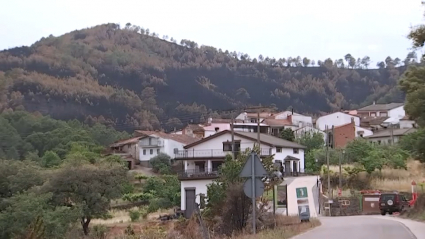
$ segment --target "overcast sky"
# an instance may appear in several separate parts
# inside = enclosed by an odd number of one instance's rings
[[[411,26],[419,24],[424,20],[421,0],[267,0],[260,1],[246,0],[126,0],[115,1],[105,0],[74,0],[70,1],[58,0],[0,0],[0,50],[23,45],[30,45],[41,38],[52,34],[56,36],[75,30],[105,23],[120,23],[122,27],[129,22],[157,33],[178,39],[187,39],[195,41],[200,45],[208,45],[226,50],[246,53],[255,58],[260,54],[274,58],[304,56],[316,60],[330,58],[334,59],[341,58],[349,52],[355,57],[370,56],[373,62],[381,61],[388,56],[405,59],[411,45],[406,37]]]

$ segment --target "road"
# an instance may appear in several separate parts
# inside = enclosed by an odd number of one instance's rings
[[[416,237],[402,224],[396,221],[381,219],[375,217],[361,216],[355,216],[351,217],[319,217],[323,225],[306,233],[293,238],[294,239],[319,239],[323,238],[330,239],[360,239],[364,238],[383,239],[416,239]]]

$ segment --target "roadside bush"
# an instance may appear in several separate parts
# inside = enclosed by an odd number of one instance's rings
[[[139,211],[137,210],[130,210],[129,213],[130,218],[132,222],[138,221],[139,220],[141,215]]]
[[[150,163],[155,173],[167,173],[171,172],[171,157],[166,154],[162,153],[161,153],[156,156],[150,159]]]

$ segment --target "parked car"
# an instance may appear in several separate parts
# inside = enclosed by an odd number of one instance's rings
[[[381,215],[386,215],[387,212],[391,215],[395,212],[401,213],[400,212],[409,207],[409,202],[404,195],[402,195],[397,192],[391,192],[389,193],[381,193],[379,200],[379,206],[381,213]]]

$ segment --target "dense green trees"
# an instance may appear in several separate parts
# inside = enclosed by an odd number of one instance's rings
[[[21,159],[30,158],[37,161],[45,167],[50,167],[59,165],[69,152],[78,145],[83,145],[98,153],[107,145],[119,139],[130,137],[127,133],[118,132],[111,128],[97,123],[91,127],[87,125],[82,124],[75,120],[67,122],[56,120],[36,114],[32,114],[22,111],[6,112],[0,114],[0,158],[5,159]]]

